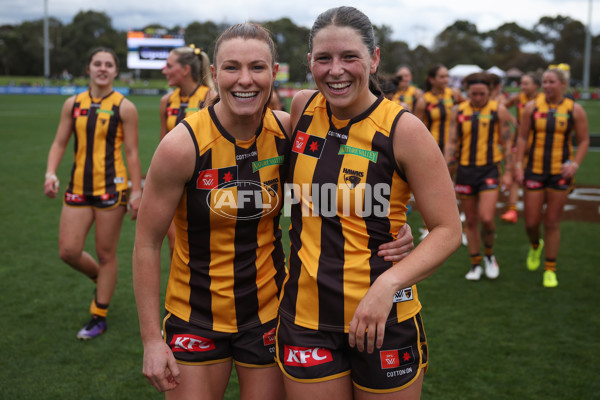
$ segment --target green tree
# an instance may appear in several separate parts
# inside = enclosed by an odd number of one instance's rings
[[[478,31],[476,26],[469,21],[459,20],[436,36],[433,47],[433,52],[437,62],[445,65],[449,68],[458,64],[475,64],[484,67],[487,63],[483,46],[483,37]]]
[[[568,63],[571,67],[571,77],[578,80],[582,79],[583,73],[583,64],[585,40],[585,26],[580,22],[569,17],[559,15],[555,17],[542,17],[534,27],[539,35],[540,41],[546,48],[551,57],[551,63]]]
[[[67,49],[63,55],[65,59],[71,67],[69,69],[72,74],[76,76],[84,76],[86,72],[85,68],[88,62],[87,56],[92,49],[101,46],[112,48],[119,58],[121,71],[126,68],[126,57],[127,53],[126,32],[117,32],[112,26],[111,19],[104,13],[93,11],[81,11],[75,16],[71,24],[67,25],[64,30],[62,44]]]
[[[270,30],[278,52],[279,62],[288,63],[290,67],[290,81],[295,82],[305,82],[308,69],[307,59],[308,49],[308,41],[309,29],[307,28],[295,25],[289,18],[282,18],[277,20],[264,22],[263,25]]]
[[[506,70],[514,66],[514,60],[521,57],[524,53],[522,49],[531,43],[535,43],[537,39],[537,35],[533,32],[524,28],[513,22],[504,24],[499,27],[484,34],[484,35],[491,43],[487,50],[487,67],[494,65]]]
[[[197,47],[199,47],[208,55],[212,62],[215,41],[219,34],[226,29],[227,26],[222,24],[218,25],[211,21],[207,21],[202,23],[198,22],[193,22],[189,24],[185,30],[185,40],[186,44],[193,44]]]
[[[393,74],[401,64],[410,66],[412,63],[410,50],[408,44],[402,41],[396,41],[392,40],[392,36],[393,32],[392,28],[386,25],[379,26],[374,26],[375,34],[381,54],[381,59],[379,69],[380,72],[388,74]]]

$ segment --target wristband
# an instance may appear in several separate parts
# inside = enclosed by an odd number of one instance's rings
[[[132,194],[129,200],[129,203],[131,203],[139,198],[141,198],[142,194],[141,191],[134,194]]]
[[[54,174],[46,173],[45,175],[45,179],[51,179],[55,181],[59,180],[58,179],[56,175]]]

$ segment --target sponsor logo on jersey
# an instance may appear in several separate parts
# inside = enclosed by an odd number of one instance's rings
[[[381,368],[386,369],[397,368],[412,364],[415,362],[414,352],[411,346],[399,349],[391,350],[380,351]]]
[[[378,152],[374,151],[366,150],[345,145],[341,145],[339,150],[338,155],[348,155],[346,154],[354,155],[365,158],[375,163],[377,162]]]
[[[346,134],[342,134],[338,132],[332,131],[328,131],[328,136],[332,136],[338,138],[342,140],[346,140],[348,139],[348,135]]]
[[[194,335],[186,334],[188,335],[174,335],[170,343],[171,348],[173,352],[203,352],[207,351],[214,350],[216,347],[213,340]]]
[[[311,348],[285,345],[285,349],[284,356],[285,354],[284,364],[289,366],[304,367],[310,367],[334,361],[330,350],[317,347]]]
[[[107,114],[111,116],[115,115],[113,110],[109,110],[99,109],[98,108],[97,113],[102,114]]]
[[[73,118],[76,118],[82,116],[87,116],[89,113],[89,109],[82,109],[78,107],[75,107],[73,111]]]
[[[292,149],[292,151],[300,154],[304,154],[316,158],[320,158],[327,139],[312,135],[311,135],[301,131],[297,131],[296,137]]]
[[[276,165],[282,165],[284,162],[284,155],[280,155],[280,156],[272,158],[256,161],[252,162],[252,167],[253,173],[265,167]]]
[[[400,290],[395,293],[394,296],[393,302],[396,303],[404,302],[414,300],[412,287],[408,287]]]
[[[223,184],[227,184],[233,181],[236,181],[238,176],[238,169],[237,165],[229,167],[216,169],[211,169],[200,171],[197,180],[196,188],[203,190],[211,190],[216,188]]]

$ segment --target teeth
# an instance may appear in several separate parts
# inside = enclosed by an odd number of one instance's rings
[[[350,83],[330,83],[328,84],[331,88],[336,89],[342,89],[350,86]]]
[[[236,97],[245,98],[250,98],[255,96],[259,93],[257,92],[235,92],[232,94]]]

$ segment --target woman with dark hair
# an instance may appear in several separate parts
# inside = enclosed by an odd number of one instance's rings
[[[415,284],[433,273],[460,244],[461,227],[451,181],[441,152],[422,122],[405,109],[368,89],[381,60],[372,25],[367,16],[353,7],[337,7],[320,14],[310,31],[308,60],[318,91],[302,90],[293,99],[291,113],[293,132],[288,181],[292,186],[289,274],[284,284],[279,310],[277,337],[277,361],[285,376],[287,399],[375,398],[381,396],[412,399],[420,396],[423,374],[427,365],[427,345],[420,313],[421,306]],[[406,210],[412,192],[431,233],[405,258],[396,264],[376,255],[377,246],[392,239],[395,232],[406,223]]]
[[[274,361],[274,340],[279,292],[286,273],[279,221],[290,147],[288,113],[267,108],[278,67],[274,44],[268,31],[255,23],[236,24],[223,32],[216,42],[212,69],[218,92],[215,103],[187,117],[163,138],[156,151],[149,169],[137,226],[133,267],[134,287],[144,348],[144,375],[160,391],[169,391],[166,398],[222,399],[234,364],[240,384],[240,398],[279,399],[284,395],[281,374]],[[163,322],[164,338],[161,332],[159,312],[160,274],[160,249],[164,236],[173,218],[176,232],[165,303],[166,315]]]
[[[500,186],[510,186],[512,174],[512,162],[509,142],[511,134],[510,114],[506,108],[496,100],[490,99],[493,80],[489,73],[481,72],[468,75],[463,82],[468,96],[468,100],[454,107],[451,116],[450,136],[445,148],[445,157],[448,165],[458,164],[455,181],[455,190],[460,199],[460,204],[465,216],[465,229],[471,264],[470,270],[465,277],[469,280],[479,280],[484,272],[488,279],[496,279],[499,274],[499,267],[493,252],[496,232],[494,219]],[[500,164],[503,158],[508,168],[501,181]],[[481,256],[480,241],[484,244],[484,257]]]
[[[426,126],[433,136],[442,152],[448,139],[450,124],[450,115],[453,106],[460,103],[465,100],[458,89],[449,87],[449,76],[448,69],[440,63],[430,68],[427,73],[427,77],[425,83],[425,94],[417,100],[415,107],[414,113]]]
[[[44,187],[44,193],[53,199],[58,195],[59,183],[56,172],[71,136],[75,135],[75,156],[69,184],[64,196],[59,229],[59,252],[62,260],[94,281],[96,285],[95,295],[90,306],[91,319],[77,334],[78,339],[87,340],[97,337],[107,329],[106,316],[117,283],[118,263],[116,252],[122,221],[127,210],[136,218],[141,196],[141,171],[138,153],[138,115],[134,104],[113,89],[113,83],[118,73],[118,58],[112,49],[100,47],[91,52],[86,70],[90,78],[89,88],[84,92],[70,97],[64,102],[57,131],[48,156]],[[84,250],[85,240],[94,222],[97,260]],[[130,178],[132,183],[131,194],[128,184]],[[124,144],[126,160],[122,156]]]
[[[539,92],[541,84],[539,77],[535,74],[530,72],[525,74],[521,77],[520,84],[521,91],[508,99],[505,105],[508,108],[516,106],[517,115],[516,122],[516,130],[512,144],[512,152],[516,155],[516,139],[518,132],[518,128],[525,105],[530,101],[534,100],[539,96],[543,96],[543,93]],[[508,198],[508,210],[501,215],[501,219],[510,223],[516,223],[518,219],[517,208],[517,204],[519,196],[519,184],[515,180],[510,187]]]
[[[556,68],[551,68],[544,72],[542,80],[543,96],[539,96],[525,105],[519,127],[515,168],[515,179],[524,187],[524,222],[530,246],[526,262],[528,270],[534,271],[540,267],[542,251],[545,247],[545,262],[542,285],[551,288],[558,286],[556,271],[557,259],[560,242],[560,222],[567,195],[572,189],[575,175],[589,148],[589,129],[587,116],[583,108],[571,99],[565,97],[568,81],[563,70]],[[572,137],[574,133],[577,150],[573,152]],[[540,225],[544,224],[544,239],[541,238]]]

